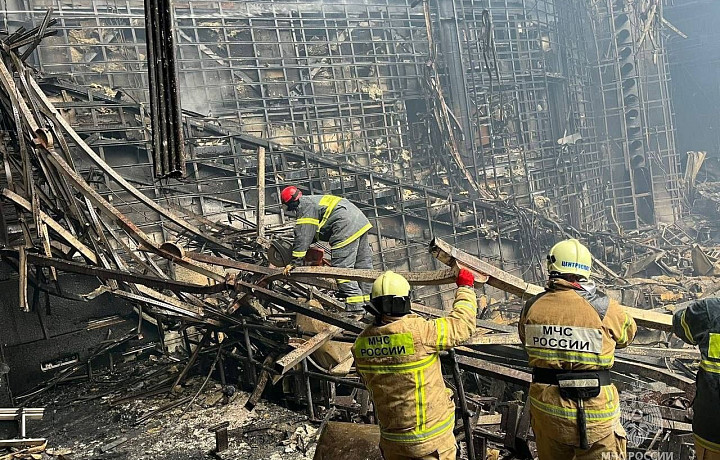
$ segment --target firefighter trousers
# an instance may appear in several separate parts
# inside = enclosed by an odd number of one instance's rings
[[[533,421],[532,425],[536,441],[538,460],[602,460],[615,459],[619,460],[627,458],[627,443],[625,438],[614,431],[610,432],[608,436],[597,441],[591,445],[589,449],[583,450],[576,446],[565,444],[558,441],[552,438],[552,428]]]
[[[340,248],[332,250],[331,258],[333,267],[364,269],[372,269],[372,251],[369,242],[368,231],[350,244]],[[346,303],[346,307],[348,311],[362,311],[365,303],[369,302],[369,296],[372,288],[372,284],[363,282],[359,283],[355,281],[338,279],[338,285],[339,297],[344,298]]]
[[[695,441],[696,457],[697,460],[720,460],[720,452],[707,449],[705,447],[701,446]]]
[[[441,451],[437,450],[436,451],[421,457],[409,457],[395,454],[391,453],[387,453],[381,450],[384,460],[456,460],[457,450],[455,444],[450,447]]]

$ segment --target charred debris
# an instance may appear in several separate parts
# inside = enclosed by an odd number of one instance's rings
[[[481,295],[480,331],[465,345],[444,359],[447,380],[458,396],[457,435],[466,458],[530,458],[533,443],[525,397],[531,377],[514,325],[524,298],[542,290],[544,253],[556,239],[571,236],[586,240],[597,259],[597,282],[643,326],[635,345],[618,352],[613,373],[623,397],[622,417],[630,449],[658,450],[690,459],[690,403],[699,355],[669,335],[670,313],[681,303],[720,293],[718,160],[699,150],[678,155],[670,100],[667,43],[685,36],[663,13],[663,1],[534,2],[386,2],[370,7],[345,4],[169,2],[99,6],[93,1],[71,7],[46,1],[7,12],[0,34],[0,172],[3,305],[0,311],[0,420],[18,424],[0,443],[0,458],[166,458],[157,445],[174,445],[171,458],[321,458],[327,445],[354,439],[363,458],[375,458],[372,402],[354,370],[349,346],[365,324],[345,314],[334,294],[336,279],[372,280],[385,268],[403,272],[414,287],[414,312],[427,317],[441,317],[451,300],[454,260],[484,275],[475,286]],[[313,192],[341,194],[360,206],[372,220],[376,270],[346,270],[319,263],[282,275],[293,224],[277,204],[278,191],[289,180]],[[56,426],[72,425],[62,407],[93,407],[73,416],[78,428],[98,419],[111,426],[96,440],[58,445]],[[333,425],[318,445],[316,433]]]

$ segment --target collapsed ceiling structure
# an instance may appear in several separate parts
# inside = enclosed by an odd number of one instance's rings
[[[63,384],[83,378],[97,383],[119,357],[158,355],[166,361],[140,378],[141,392],[122,385],[102,390],[114,396],[112,406],[157,396],[157,407],[139,411],[132,424],[141,424],[196,401],[206,382],[190,397],[181,388],[201,369],[222,382],[225,404],[232,400],[231,384],[252,391],[243,406],[252,411],[266,388],[283,381],[283,397],[305,406],[311,420],[373,421],[367,392],[352,371],[348,344],[364,325],[340,314],[343,305],[331,295],[337,278],[371,280],[384,268],[404,272],[414,287],[414,311],[432,317],[441,316],[452,300],[452,258],[489,277],[477,286],[487,304],[477,323],[482,329],[455,357],[455,389],[467,396],[465,417],[455,430],[474,442],[464,444],[469,459],[497,449],[524,459],[530,438],[527,407],[517,395],[531,380],[514,325],[523,300],[541,288],[546,250],[560,237],[582,238],[596,257],[597,281],[647,328],[613,368],[626,397],[623,413],[633,448],[671,451],[689,459],[687,407],[697,353],[680,347],[667,335],[669,312],[680,302],[713,295],[718,290],[717,157],[701,151],[678,153],[671,86],[669,47],[686,34],[669,20],[662,1],[483,0],[424,2],[391,0],[350,3],[282,1],[260,2],[118,2],[6,1],[0,33],[0,125],[3,285],[8,293],[0,311],[0,406],[31,408]],[[279,190],[290,182],[310,193],[331,193],[350,199],[371,219],[375,271],[351,271],[330,267],[305,267],[284,278],[279,270],[293,222],[278,205]],[[151,64],[154,56],[175,54],[177,73]],[[150,41],[144,25],[172,16]],[[227,437],[227,424],[212,431]]]

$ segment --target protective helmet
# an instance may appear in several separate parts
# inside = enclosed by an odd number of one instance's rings
[[[281,192],[281,200],[282,204],[287,204],[291,202],[297,201],[302,196],[302,192],[295,186],[289,186],[284,188]]]
[[[393,316],[402,316],[410,312],[411,308],[410,295],[410,286],[407,280],[403,276],[391,271],[387,271],[382,274],[374,281],[371,292],[370,301],[377,313]]]
[[[558,243],[552,247],[547,257],[547,266],[549,274],[574,274],[584,278],[589,279],[591,273],[592,257],[588,249],[576,239],[568,239]]]

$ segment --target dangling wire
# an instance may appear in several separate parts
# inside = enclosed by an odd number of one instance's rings
[[[492,99],[494,87],[494,78],[499,88],[500,84],[499,67],[495,46],[494,37],[494,30],[491,16],[489,10],[485,9],[481,15],[481,28],[480,32],[481,40],[481,47],[484,61],[490,81],[488,100],[488,109],[492,112]],[[500,114],[500,122],[504,121],[504,116],[502,92],[501,91],[499,108]]]

